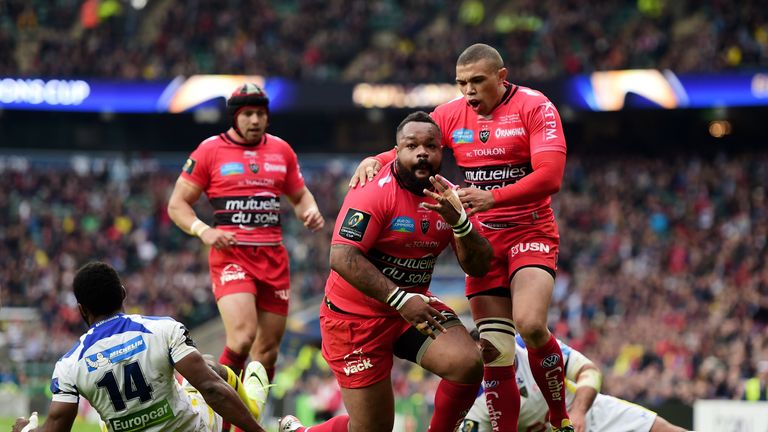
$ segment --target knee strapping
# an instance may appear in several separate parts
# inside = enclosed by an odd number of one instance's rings
[[[504,318],[489,318],[476,321],[480,339],[485,341],[493,346],[499,354],[494,359],[489,362],[484,358],[486,366],[497,367],[514,365],[515,357],[515,338],[516,332],[514,324],[512,320]]]

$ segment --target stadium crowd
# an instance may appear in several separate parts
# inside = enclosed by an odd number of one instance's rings
[[[456,3],[437,0],[318,1],[314,0],[227,2],[212,0],[174,1],[67,0],[47,1],[8,0],[0,2],[0,51],[11,54],[0,57],[0,75],[42,77],[97,77],[135,79],[158,79],[198,73],[250,73],[310,80],[391,81],[426,82],[451,80],[456,56],[467,45],[481,40],[498,48],[507,63],[514,81],[542,80],[567,74],[600,70],[638,68],[664,68],[679,72],[707,72],[768,66],[768,11],[761,0],[743,0],[737,8],[727,1],[710,2],[657,0],[625,1],[554,0],[538,1],[464,0]]]
[[[740,398],[743,380],[752,376],[757,361],[768,359],[768,197],[768,154],[748,154],[710,159],[570,158],[562,191],[553,199],[564,238],[550,323],[562,338],[600,364],[606,374],[604,388],[607,393],[652,405],[674,398],[689,403],[699,398]],[[41,311],[45,332],[19,335],[13,324],[1,330],[2,347],[16,362],[53,361],[69,349],[83,327],[70,288],[74,270],[89,258],[98,257],[117,267],[125,277],[130,310],[150,315],[170,315],[192,326],[216,316],[203,250],[197,242],[173,226],[164,209],[178,169],[150,160],[93,159],[77,161],[66,167],[48,165],[22,158],[3,159],[0,165],[0,288],[3,306],[32,306]],[[305,236],[292,218],[285,218],[286,241],[293,265],[293,308],[312,307],[322,290],[328,271],[328,245],[333,223],[322,236]],[[327,220],[334,221],[354,162],[330,158],[303,161],[304,173]],[[426,385],[419,380],[403,380],[397,386],[406,397]]]

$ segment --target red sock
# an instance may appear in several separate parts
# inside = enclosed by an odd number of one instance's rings
[[[439,384],[435,395],[434,412],[428,430],[431,432],[454,431],[465,416],[473,404],[479,390],[480,384],[466,384],[458,383],[442,379]]]
[[[549,420],[552,425],[559,427],[563,419],[569,418],[567,412],[566,405],[564,375],[565,370],[562,353],[558,343],[554,336],[551,334],[549,340],[542,346],[538,348],[527,347],[529,362],[534,379],[542,392],[546,400],[549,407]]]
[[[321,424],[309,427],[304,427],[300,428],[295,432],[302,432],[306,431],[313,432],[348,432],[349,415],[341,415],[332,418]]]
[[[486,402],[489,411],[489,415],[491,423],[491,430],[501,432],[517,432],[518,424],[518,420],[520,413],[520,395],[515,376],[515,366],[493,367],[485,366],[484,371],[484,379]]]
[[[230,349],[229,347],[225,346],[219,358],[219,363],[230,367],[235,373],[239,375],[245,366],[245,362],[248,356],[248,353],[240,354]],[[222,432],[228,432],[231,426],[228,422],[222,422]],[[237,427],[235,431],[239,430]]]
[[[275,367],[271,367],[267,368],[265,367],[268,377],[270,384],[271,382],[272,384],[275,373]]]

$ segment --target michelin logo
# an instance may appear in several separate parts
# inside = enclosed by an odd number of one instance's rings
[[[88,372],[92,372],[100,368],[126,359],[146,350],[146,344],[142,336],[138,336],[124,343],[86,357],[85,360],[87,366]]]

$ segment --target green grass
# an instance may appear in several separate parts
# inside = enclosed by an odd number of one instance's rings
[[[90,423],[86,423],[81,421],[75,421],[72,430],[79,432],[101,432],[97,424]],[[0,417],[0,431],[11,431],[12,426],[15,422],[15,418],[5,417]],[[44,419],[40,417],[40,424],[42,425]]]

